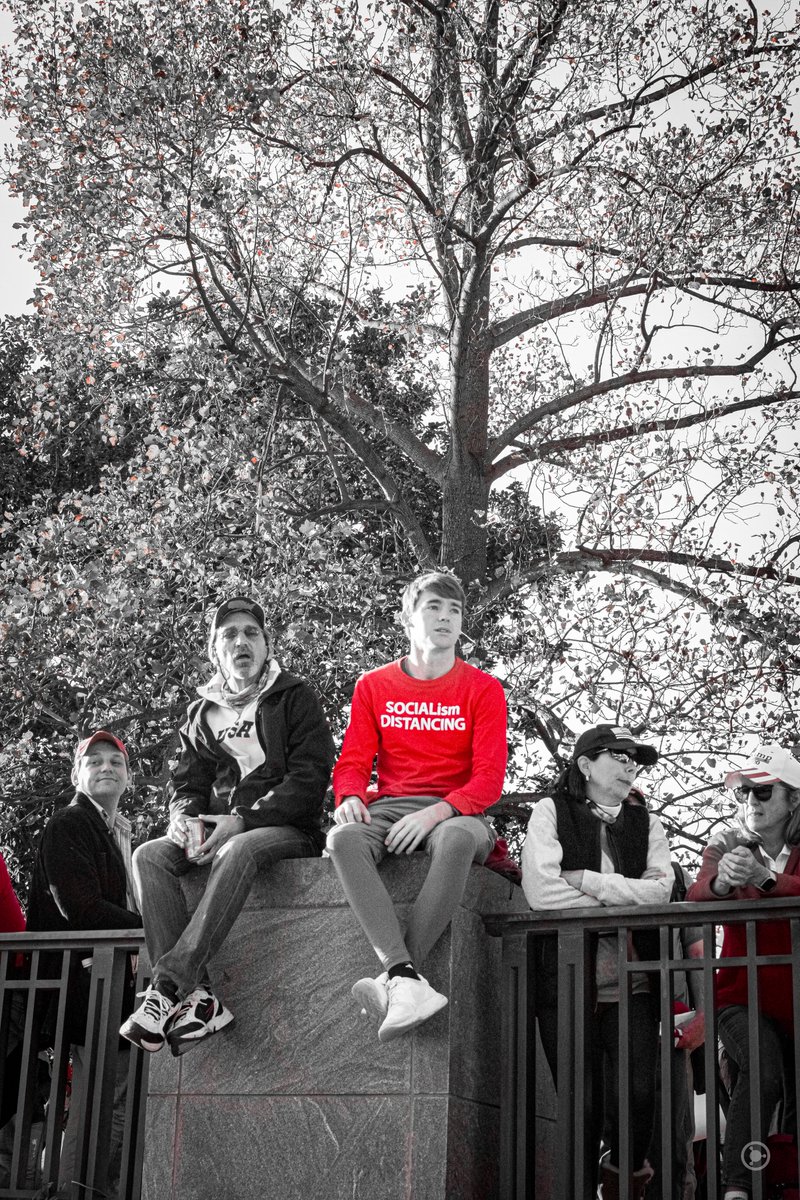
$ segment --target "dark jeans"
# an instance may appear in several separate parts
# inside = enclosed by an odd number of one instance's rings
[[[672,1200],[683,1200],[686,1195],[695,1196],[696,1182],[693,1154],[694,1118],[694,1096],[691,1057],[688,1051],[673,1048],[671,1052],[672,1146],[666,1146],[662,1156],[661,1132],[660,1062],[656,1072],[656,1098],[654,1134],[649,1156],[655,1173],[648,1187],[649,1194],[660,1199],[662,1188],[662,1164],[667,1159],[671,1160],[673,1184]]]
[[[314,840],[305,832],[290,826],[256,828],[234,835],[224,845],[209,865],[199,866],[188,861],[182,848],[165,837],[142,844],[133,855],[133,873],[155,985],[167,983],[182,998],[207,979],[206,966],[218,951],[246,900],[257,872],[285,859],[313,856],[317,853]],[[194,913],[190,915],[180,879],[190,872],[196,873],[205,881],[205,891]]]
[[[649,994],[635,994],[630,999],[628,1037],[630,1050],[631,1082],[629,1093],[629,1119],[633,1169],[638,1170],[644,1165],[652,1138],[655,1106],[655,1086],[658,1043],[658,1018]],[[590,1135],[599,1155],[601,1137],[605,1128],[609,1138],[612,1165],[619,1165],[619,1005],[602,1003],[596,1008],[593,1026],[588,1030],[591,1043],[591,1078],[585,1082],[592,1088],[592,1124]],[[557,1087],[558,1008],[548,1006],[537,1014],[542,1045]]]
[[[757,1018],[760,1055],[761,1127],[753,1129],[750,1106],[750,1067],[749,1058],[748,1007],[739,1005],[722,1008],[718,1014],[718,1034],[730,1061],[734,1065],[723,1157],[723,1183],[743,1187],[750,1192],[754,1173],[742,1161],[742,1151],[747,1144],[754,1141],[766,1143],[772,1118],[776,1108],[784,1096],[784,1071],[792,1060],[792,1042],[773,1020],[760,1013]]]

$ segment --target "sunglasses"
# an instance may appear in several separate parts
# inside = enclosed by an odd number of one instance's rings
[[[638,762],[634,753],[626,750],[605,748],[600,750],[592,757],[596,758],[603,754],[608,754],[614,761],[628,765],[633,765],[636,769],[637,773],[643,769],[643,765]]]
[[[743,784],[735,789],[735,794],[740,801],[746,801],[751,793],[757,801],[762,803],[771,800],[773,793],[773,785],[757,785]]]

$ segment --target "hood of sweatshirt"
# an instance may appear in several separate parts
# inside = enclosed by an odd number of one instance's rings
[[[222,706],[236,709],[255,698],[260,698],[273,689],[281,673],[281,666],[275,659],[271,659],[266,670],[262,674],[258,682],[242,692],[238,693],[229,691],[225,685],[225,678],[219,670],[208,683],[197,688],[197,693],[200,698]]]

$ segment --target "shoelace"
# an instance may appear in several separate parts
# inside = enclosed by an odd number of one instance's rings
[[[162,1018],[165,1013],[173,1007],[169,1000],[155,989],[151,988],[136,995],[144,997],[144,1002],[143,1007],[145,1016],[158,1020]]]

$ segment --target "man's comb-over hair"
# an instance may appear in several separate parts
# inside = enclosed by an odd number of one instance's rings
[[[466,606],[466,599],[464,591],[458,579],[451,574],[440,572],[428,572],[412,580],[405,588],[402,595],[402,619],[404,624],[408,621],[416,608],[422,593],[427,590],[431,591],[437,596],[458,601],[462,606],[463,610]]]

